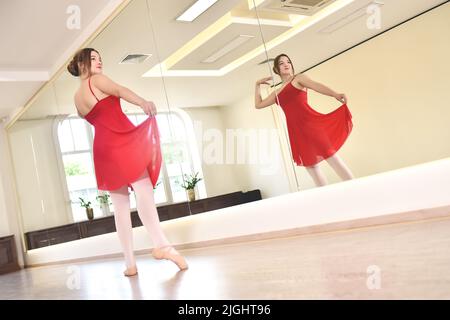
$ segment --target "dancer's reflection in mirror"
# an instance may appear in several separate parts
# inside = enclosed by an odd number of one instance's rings
[[[352,130],[352,116],[347,106],[347,98],[345,94],[336,92],[330,88],[313,80],[304,74],[295,74],[291,59],[285,54],[280,54],[274,60],[273,70],[282,80],[280,89],[273,91],[267,98],[262,99],[260,91],[261,84],[268,84],[272,77],[263,78],[256,82],[255,93],[255,108],[260,109],[276,104],[280,105],[285,114],[293,160],[299,166],[305,167],[317,186],[327,185],[327,179],[318,166],[321,161],[326,160],[339,176],[344,180],[352,179],[353,175],[342,159],[337,153],[344,143]],[[335,110],[327,114],[323,114],[316,111],[307,103],[307,89],[335,98],[343,104]]]

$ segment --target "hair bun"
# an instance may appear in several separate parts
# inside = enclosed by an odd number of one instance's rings
[[[272,68],[275,74],[279,75],[279,73],[277,69],[275,67],[275,66]]]
[[[72,60],[67,67],[67,69],[73,76],[78,77],[79,75],[79,71],[78,64],[75,58]]]
[[[84,73],[85,72],[89,75],[91,75],[91,52],[93,51],[97,53],[100,57],[100,55],[97,50],[96,50],[92,48],[85,48],[78,50],[75,54],[71,62],[68,64],[67,69],[73,76],[77,77]]]

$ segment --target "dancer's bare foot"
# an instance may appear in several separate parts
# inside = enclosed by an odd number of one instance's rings
[[[183,270],[188,269],[188,265],[185,259],[178,253],[176,249],[171,246],[164,246],[166,247],[154,248],[152,251],[152,256],[156,259],[161,260],[159,259],[164,259],[169,260],[173,262],[177,265],[180,270]]]
[[[137,267],[135,266],[133,267],[127,268],[124,272],[124,276],[129,277],[137,275],[138,271],[137,273]]]

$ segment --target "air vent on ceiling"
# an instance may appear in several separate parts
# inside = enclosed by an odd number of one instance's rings
[[[138,64],[143,62],[147,59],[153,55],[150,54],[128,54],[126,57],[121,60],[119,64]]]
[[[337,0],[266,0],[258,7],[262,10],[266,9],[266,10],[287,12],[300,15],[310,16]]]

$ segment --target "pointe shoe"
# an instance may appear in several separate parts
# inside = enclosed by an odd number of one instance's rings
[[[173,262],[177,265],[180,270],[183,270],[188,269],[188,265],[186,261],[183,256],[180,255],[173,247],[169,246],[165,247],[155,248],[152,251],[152,255],[155,259],[159,260],[163,259],[172,261]],[[168,250],[164,250],[164,248],[169,248]],[[176,252],[177,253],[172,253],[172,251]]]
[[[124,276],[129,277],[134,276],[138,274],[137,269],[136,267],[130,267],[132,268],[128,268],[123,272],[124,274]]]

